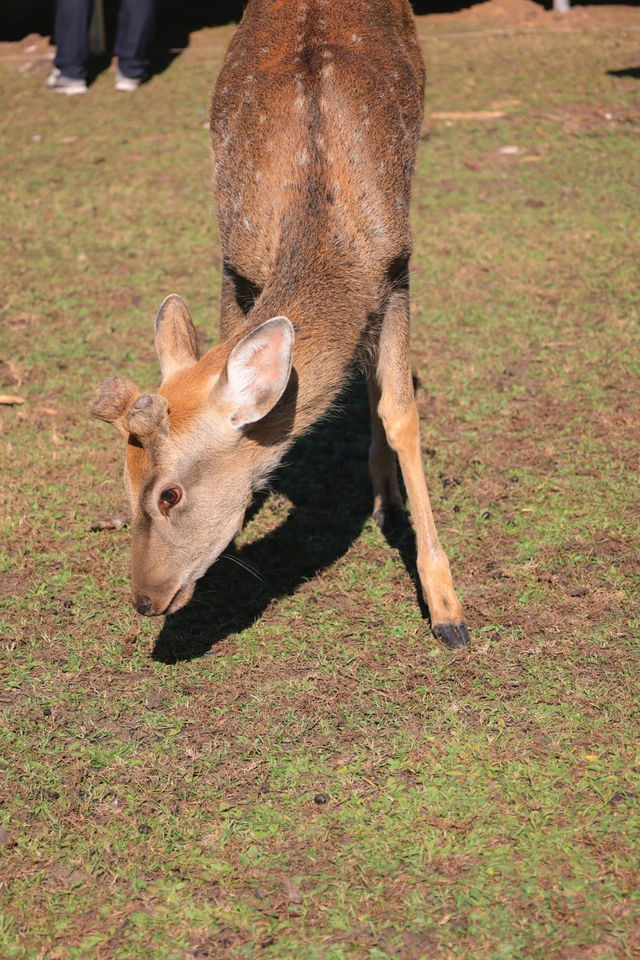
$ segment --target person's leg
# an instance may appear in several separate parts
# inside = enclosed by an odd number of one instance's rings
[[[115,49],[120,73],[125,77],[135,80],[142,80],[148,69],[150,48],[153,35],[155,16],[156,0],[122,0],[120,8]]]
[[[57,48],[54,65],[64,77],[79,80],[86,80],[87,70],[88,48],[88,32],[93,0],[56,0],[54,31],[54,37]]]

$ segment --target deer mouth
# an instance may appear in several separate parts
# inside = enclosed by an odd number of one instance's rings
[[[193,583],[189,583],[179,588],[174,595],[169,604],[163,612],[164,615],[175,613],[182,608],[187,605],[192,598],[195,587],[195,582]]]

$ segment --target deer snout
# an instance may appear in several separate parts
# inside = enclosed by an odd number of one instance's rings
[[[133,604],[138,613],[144,616],[152,616],[157,615],[153,603],[149,597],[145,595],[133,596]]]
[[[165,591],[152,590],[147,586],[132,591],[132,603],[139,614],[150,617],[164,615],[175,612],[187,604],[193,595],[195,583],[189,583],[175,590],[175,588]]]

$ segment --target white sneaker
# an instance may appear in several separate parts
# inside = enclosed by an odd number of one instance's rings
[[[50,89],[56,92],[68,95],[86,94],[88,88],[85,79],[81,79],[71,78],[63,75],[59,69],[54,67],[52,71],[46,80],[46,86]]]
[[[133,92],[138,89],[141,84],[142,80],[141,78],[129,78],[122,74],[118,67],[116,74],[115,88],[117,91],[128,92]]]

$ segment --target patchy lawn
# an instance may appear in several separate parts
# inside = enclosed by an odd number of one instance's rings
[[[186,296],[208,345],[216,341],[220,274],[206,117],[208,98],[232,28],[202,29],[187,50],[133,97],[113,93],[113,74],[101,74],[84,99],[45,94],[46,61],[0,63],[3,102],[0,392],[24,397],[24,404],[1,407],[0,642],[2,646],[0,826],[0,955],[31,960],[185,960],[212,957],[525,960],[607,960],[639,956],[637,687],[640,515],[640,386],[638,159],[640,148],[639,10],[574,11],[562,22],[532,6],[534,28],[511,32],[491,4],[450,17],[421,17],[418,25],[429,71],[428,106],[414,191],[413,350],[426,465],[434,509],[472,630],[470,650],[450,652],[433,639],[416,603],[413,533],[404,530],[388,545],[371,519],[366,459],[368,414],[362,386],[352,388],[339,415],[305,438],[255,510],[230,559],[218,561],[190,606],[164,623],[141,620],[129,606],[127,529],[90,532],[91,522],[125,513],[120,441],[86,412],[96,382],[119,371],[153,389],[158,375],[151,333],[156,307],[172,289]]]

